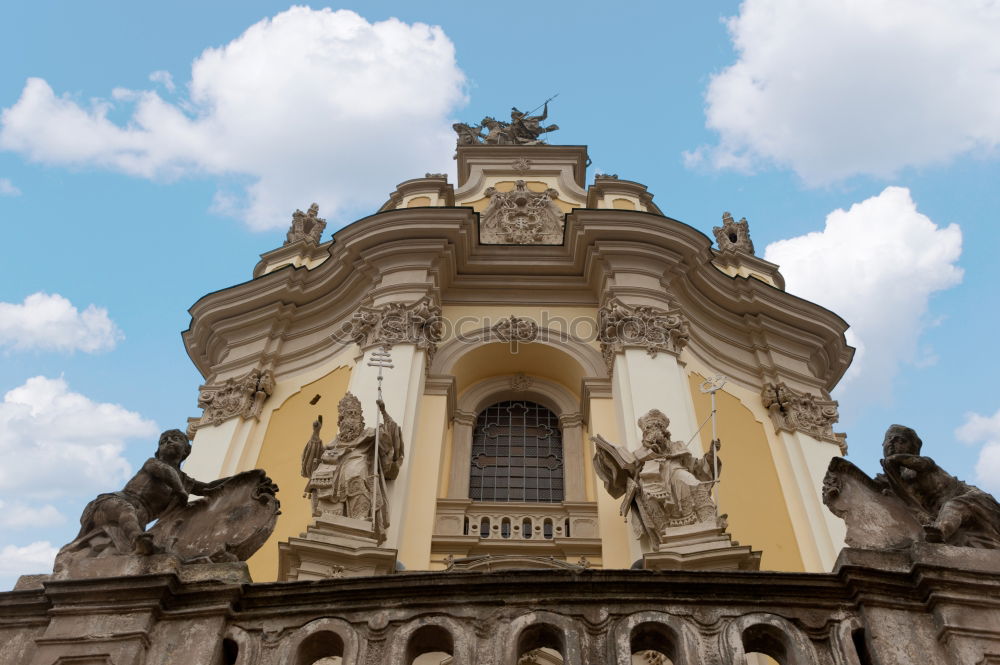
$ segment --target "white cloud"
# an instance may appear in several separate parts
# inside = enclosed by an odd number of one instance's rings
[[[0,196],[18,196],[21,194],[21,190],[15,186],[11,180],[7,178],[0,178]]]
[[[0,347],[9,347],[18,350],[42,350],[98,352],[112,349],[124,336],[122,332],[109,317],[106,309],[91,304],[81,312],[67,299],[61,295],[38,292],[30,295],[21,304],[0,302]]]
[[[933,293],[959,284],[964,272],[956,264],[961,253],[962,233],[956,223],[940,229],[930,218],[918,212],[907,188],[889,187],[876,196],[851,206],[849,210],[836,209],[827,216],[824,230],[770,244],[765,251],[765,259],[779,264],[790,292],[833,310],[851,324],[847,340],[858,348],[855,359],[840,387],[850,387],[841,397],[856,406],[868,401],[887,402],[893,379],[902,363],[918,363],[930,353],[926,347],[917,355],[921,332],[933,323],[927,316],[929,298]]]
[[[4,546],[0,551],[0,575],[12,575],[50,573],[58,550],[46,541],[38,541],[22,547],[11,545]]]
[[[809,184],[823,184],[863,173],[887,178],[903,167],[941,163],[968,151],[994,149],[1000,141],[1000,47],[1000,3],[979,0],[746,0],[728,25],[738,60],[711,79],[706,95],[706,125],[719,133],[719,145],[702,147],[685,155],[689,166],[706,162],[717,168],[749,169],[766,162],[791,167]]]
[[[38,507],[19,501],[7,502],[0,499],[0,528],[6,529],[23,528],[40,528],[63,524],[66,520],[65,516],[55,507],[47,504]]]
[[[6,393],[0,407],[0,495],[22,499],[50,499],[61,496],[90,498],[98,492],[117,490],[131,476],[131,467],[122,454],[127,439],[139,437],[152,441],[157,432],[155,423],[116,404],[95,402],[81,394],[70,391],[65,380],[36,376]]]
[[[29,79],[18,101],[0,115],[0,148],[16,151],[33,160],[53,164],[99,166],[146,178],[167,178],[200,173],[251,178],[251,182],[239,196],[239,213],[253,229],[286,227],[292,210],[317,201],[326,217],[354,206],[380,204],[393,184],[425,172],[451,170],[454,138],[448,114],[464,100],[464,75],[456,65],[453,45],[440,28],[392,19],[372,24],[351,11],[295,7],[260,22],[223,47],[206,49],[193,63],[187,98],[173,105],[153,91],[114,91],[112,101],[101,100],[84,105],[65,95],[57,95],[44,79]],[[109,111],[133,104],[131,119],[122,126],[108,119]],[[219,200],[233,202],[234,193],[226,191]]]
[[[149,76],[149,80],[153,82],[160,83],[169,92],[174,92],[176,87],[170,72],[163,70],[159,70],[152,72]]]
[[[1000,496],[1000,408],[991,416],[986,416],[976,413],[967,413],[965,423],[955,430],[955,435],[958,440],[969,445],[982,444],[976,466],[976,481],[982,488]]]

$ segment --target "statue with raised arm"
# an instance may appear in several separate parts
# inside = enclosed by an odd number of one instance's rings
[[[547,101],[541,115],[532,116],[528,113],[519,111],[516,107],[512,107],[511,114],[510,132],[513,138],[513,143],[521,145],[531,145],[545,143],[539,138],[541,134],[551,132],[559,129],[558,125],[553,124],[546,127],[541,126],[541,122],[547,118]]]
[[[186,434],[174,428],[161,433],[156,452],[126,484],[122,491],[100,494],[84,508],[78,537],[62,548],[56,558],[56,572],[77,560],[122,555],[174,554],[184,562],[245,560],[262,545],[273,528],[278,513],[277,488],[260,469],[205,483],[190,477],[179,466],[189,455],[192,447]],[[226,519],[231,511],[240,512],[240,524]],[[188,503],[190,493],[208,498]],[[158,523],[148,532],[145,527],[155,519]],[[247,507],[248,502],[261,505]]]
[[[987,549],[1000,549],[1000,503],[990,494],[951,475],[939,467],[933,459],[921,455],[922,441],[912,428],[893,424],[886,432],[883,443],[882,473],[871,478],[846,459],[836,457],[831,460],[823,485],[823,500],[831,511],[847,523],[847,545],[864,548],[901,548],[918,541]]]
[[[320,419],[314,425],[314,439],[310,439],[303,453],[302,472],[308,479],[306,490],[311,496],[314,516],[330,515],[372,521],[373,511],[375,517],[372,528],[379,545],[383,542],[389,522],[386,482],[397,477],[403,458],[403,442],[400,428],[387,412],[383,401],[377,401],[382,418],[378,439],[377,468],[375,454],[376,434],[374,428],[366,428],[360,401],[349,391],[338,404],[338,434],[329,445],[318,447],[313,443],[319,436]]]
[[[621,515],[630,515],[635,535],[645,535],[654,546],[663,541],[667,529],[718,520],[717,510],[711,496],[711,488],[721,467],[717,454],[721,444],[716,440],[705,455],[696,458],[684,443],[670,440],[669,419],[660,410],[652,409],[639,419],[638,424],[642,432],[642,447],[633,452],[608,442],[598,435],[592,438],[596,445],[595,468],[613,498],[622,498]]]

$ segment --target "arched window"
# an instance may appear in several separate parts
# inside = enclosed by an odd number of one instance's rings
[[[470,498],[475,501],[498,502],[559,502],[563,500],[563,453],[561,433],[557,416],[542,405],[526,401],[504,401],[489,406],[479,414],[473,433],[470,476]]]

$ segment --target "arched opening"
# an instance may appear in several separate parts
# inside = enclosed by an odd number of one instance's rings
[[[239,657],[239,646],[236,641],[230,638],[225,638],[222,642],[222,665],[236,665]]]
[[[330,631],[319,631],[304,639],[298,648],[298,652],[295,661],[296,665],[341,665],[344,653],[344,641],[337,633]]]
[[[452,663],[452,655],[454,651],[454,641],[450,632],[441,626],[427,625],[419,628],[412,633],[407,644],[405,665],[441,665],[445,663]]]
[[[747,627],[742,634],[742,639],[748,665],[788,665],[788,650],[785,637],[775,626],[760,624]]]
[[[872,665],[873,661],[869,652],[865,636],[865,632],[863,628],[856,628],[851,632],[852,642],[860,665]]]
[[[630,638],[630,647],[632,665],[674,665],[677,652],[677,641],[675,633],[668,626],[654,622],[643,622],[633,628]]]
[[[561,502],[563,498],[563,454],[562,437],[558,418],[552,411],[537,403],[523,400],[498,402],[485,408],[478,416],[473,433],[471,456],[469,495],[473,501],[494,502]],[[530,537],[528,533],[522,532],[524,537]]]
[[[517,650],[518,656],[517,665],[560,665],[564,660],[565,646],[562,632],[552,626],[545,624],[536,624],[524,629],[519,636]]]

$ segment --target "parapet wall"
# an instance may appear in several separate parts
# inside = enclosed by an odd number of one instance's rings
[[[242,584],[177,573],[43,582],[43,587],[0,593],[0,665],[113,664],[118,665],[310,665],[327,656],[341,656],[345,665],[404,664],[423,652],[450,652],[455,664],[515,665],[523,652],[545,646],[560,651],[567,665],[630,664],[632,651],[655,648],[679,665],[746,665],[745,652],[764,652],[783,665],[903,665],[922,663],[973,665],[1000,663],[1000,556],[994,551],[920,544],[905,552],[843,550],[834,573],[715,572],[568,570],[514,570],[489,573],[467,572],[399,573],[377,577],[271,584]]]

